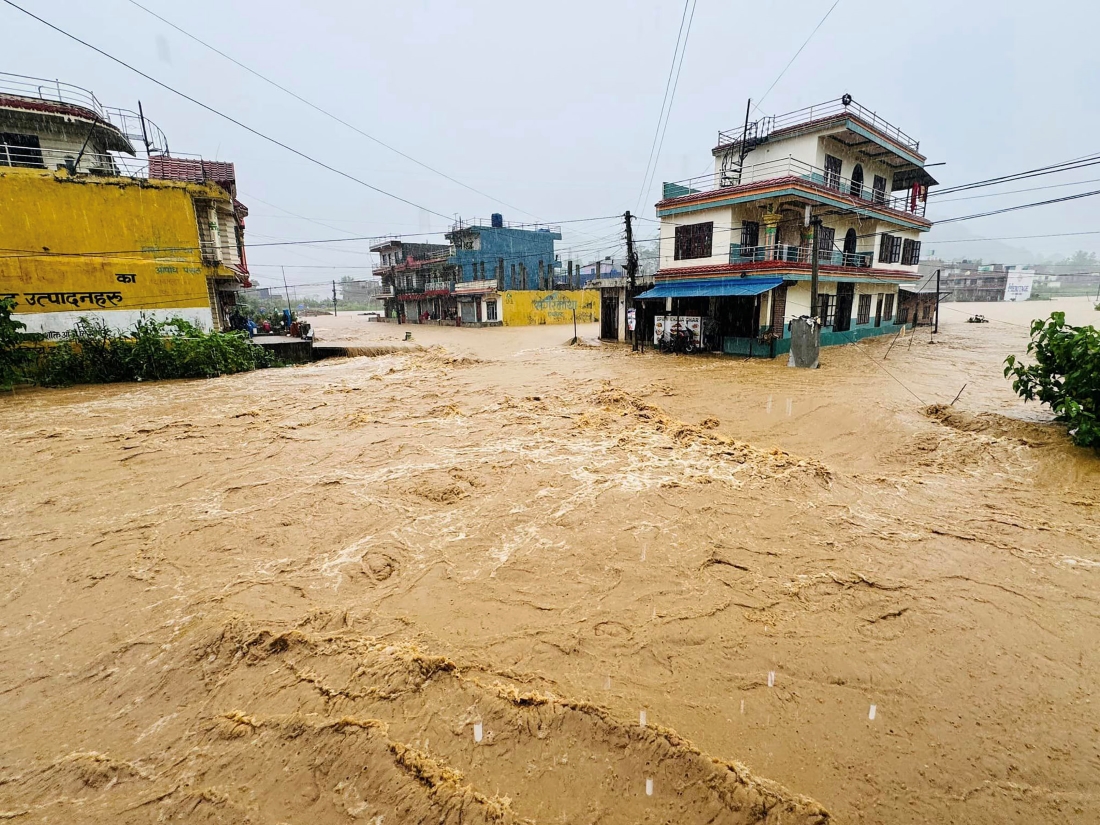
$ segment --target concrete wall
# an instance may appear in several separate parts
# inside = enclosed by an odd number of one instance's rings
[[[219,271],[201,263],[194,197],[229,203],[228,195],[218,188],[183,183],[122,178],[69,178],[66,173],[4,168],[0,174],[0,248],[85,254],[0,257],[0,293],[16,297],[16,317],[34,331],[64,332],[82,315],[101,317],[118,330],[128,329],[140,311],[154,312],[160,317],[179,315],[209,328],[215,317],[208,280]]]
[[[538,291],[534,290],[506,291],[501,294],[503,308],[502,319],[505,326],[557,324],[572,324],[575,310],[577,323],[591,323],[599,320],[600,304],[600,294],[597,289],[571,291]]]
[[[851,328],[874,326],[876,301],[879,294],[894,294],[893,318],[897,315],[899,295],[897,284],[864,284],[856,283],[851,318]],[[789,334],[785,325],[795,318],[810,314],[811,303],[810,281],[798,281],[787,289],[786,305],[784,320],[785,334]],[[858,315],[859,295],[871,295],[872,299],[869,323],[857,325],[856,320]],[[835,296],[837,292],[837,281],[819,281],[818,292]],[[887,324],[890,319],[883,318],[882,323]]]

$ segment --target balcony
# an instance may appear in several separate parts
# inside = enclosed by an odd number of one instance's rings
[[[847,96],[784,114],[765,117],[748,124],[748,131],[743,127],[732,130],[719,132],[718,148],[737,145],[747,138],[750,143],[758,144],[779,132],[793,130],[798,127],[845,116],[849,116],[874,129],[896,143],[914,152],[919,152],[919,142],[877,115],[854,101]]]
[[[811,248],[794,245],[778,244],[772,247],[760,246],[743,246],[737,243],[730,243],[729,261],[731,265],[757,262],[774,261],[812,265],[812,252]],[[872,268],[874,255],[872,251],[846,253],[839,250],[819,250],[818,262],[822,265],[866,269]]]
[[[925,215],[926,201],[914,197],[909,190],[903,195],[891,195],[883,188],[874,188],[873,181],[853,180],[793,158],[788,157],[762,163],[746,165],[736,178],[727,173],[716,172],[676,182],[666,182],[663,186],[663,199],[670,199],[723,190],[732,190],[761,184],[788,181],[810,184],[812,188],[826,194],[846,198],[855,205],[863,203],[873,206],[920,217]]]

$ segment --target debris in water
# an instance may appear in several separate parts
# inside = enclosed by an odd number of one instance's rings
[[[869,710],[868,720],[873,720],[876,718],[877,708],[877,704],[871,704]]]
[[[481,743],[483,736],[483,726],[481,722],[474,723],[473,729],[474,739],[475,743]]]
[[[652,796],[653,792],[653,778],[646,778],[646,796]]]
[[[768,687],[774,687],[775,679],[775,671],[769,671],[768,674],[767,681]]]
[[[639,726],[645,728],[647,723],[647,713],[644,709],[640,711],[639,718]]]

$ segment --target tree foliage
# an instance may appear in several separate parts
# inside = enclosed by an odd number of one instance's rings
[[[1027,401],[1037,400],[1048,405],[1059,420],[1066,423],[1075,445],[1100,448],[1100,331],[1091,326],[1076,327],[1065,324],[1065,312],[1054,312],[1046,322],[1039,318],[1032,323],[1028,352],[1035,361],[1027,366],[1011,355],[1006,358],[1004,376],[1013,379],[1012,385],[1015,392]]]
[[[21,377],[23,368],[33,358],[33,353],[20,345],[23,339],[24,324],[12,318],[15,302],[12,298],[0,298],[0,387],[9,388]]]

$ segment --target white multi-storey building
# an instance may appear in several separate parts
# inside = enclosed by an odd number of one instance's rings
[[[660,264],[655,287],[640,296],[648,317],[663,315],[703,317],[704,347],[734,354],[776,355],[789,349],[789,321],[811,311],[812,234],[806,223],[806,210],[819,219],[819,316],[823,321],[822,344],[836,344],[897,330],[899,290],[919,280],[920,235],[933,225],[924,216],[928,187],[937,182],[927,173],[918,142],[845,96],[838,100],[787,114],[765,117],[732,132],[720,132],[712,175],[664,185],[663,198],[656,206],[661,223]]]

